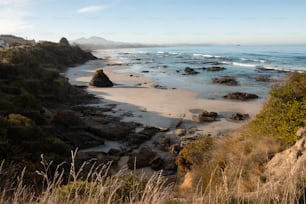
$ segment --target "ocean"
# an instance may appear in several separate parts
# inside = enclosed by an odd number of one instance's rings
[[[97,57],[116,56],[118,60],[116,63],[121,63],[126,65],[130,68],[117,70],[117,72],[132,72],[141,73],[146,76],[154,79],[159,86],[169,88],[181,88],[190,89],[198,93],[200,98],[215,99],[221,99],[226,93],[236,91],[253,93],[259,95],[260,98],[266,98],[270,90],[273,83],[269,82],[260,82],[255,80],[256,77],[261,76],[269,77],[273,81],[278,81],[284,78],[287,72],[306,72],[306,46],[301,45],[289,46],[280,45],[268,46],[252,46],[236,45],[234,46],[209,45],[205,46],[184,46],[162,47],[140,48],[130,49],[100,50],[93,52]],[[224,76],[230,76],[235,78],[239,84],[238,86],[227,86],[219,84],[213,84],[212,78],[219,78]],[[184,70],[187,66],[193,69],[199,74],[191,75],[186,74]],[[215,66],[226,68],[222,71],[207,71],[205,68],[217,67]]]

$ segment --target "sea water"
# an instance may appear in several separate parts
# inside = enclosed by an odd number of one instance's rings
[[[265,46],[251,46],[235,45],[231,46],[211,45],[204,46],[186,46],[158,47],[129,49],[107,50],[99,50],[94,53],[99,57],[112,55],[117,57],[118,63],[122,63],[128,65],[128,69],[115,70],[118,72],[132,72],[141,73],[148,77],[153,78],[158,85],[168,88],[184,88],[192,90],[199,93],[199,97],[213,99],[219,99],[227,93],[236,91],[253,93],[259,95],[260,98],[265,98],[268,94],[271,88],[272,83],[255,81],[255,78],[259,76],[267,76],[273,81],[278,81],[284,78],[287,72],[306,72],[306,45],[300,45],[288,46],[283,45]],[[238,82],[239,86],[227,86],[213,83],[212,79],[225,76],[233,76]],[[204,70],[203,68],[209,68],[215,66],[224,67],[226,70],[213,72]],[[187,67],[193,68],[199,73],[195,75],[189,75],[183,70]]]

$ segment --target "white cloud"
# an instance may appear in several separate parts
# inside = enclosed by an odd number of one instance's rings
[[[79,13],[86,13],[95,12],[108,8],[108,6],[106,5],[91,5],[93,6],[89,6],[81,8],[76,11]]]

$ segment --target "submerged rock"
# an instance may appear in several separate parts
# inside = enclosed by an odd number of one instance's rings
[[[268,77],[270,76],[258,76],[254,78],[256,79],[254,80],[261,82],[269,82],[272,80]]]
[[[204,66],[203,70],[208,71],[214,72],[218,71],[222,71],[226,69],[226,68],[218,66],[215,66],[206,68]]]
[[[196,71],[195,70],[189,67],[187,67],[183,70],[188,74],[193,75],[200,73]]]
[[[218,78],[214,78],[212,79],[213,83],[217,83],[219,84],[231,86],[235,86],[239,84],[238,83],[233,77],[227,76],[223,76],[225,77]]]
[[[230,93],[224,96],[223,97],[223,98],[235,100],[245,101],[248,100],[256,99],[259,97],[255,94],[240,92],[232,92],[234,93]]]
[[[89,85],[99,87],[112,87],[113,85],[112,81],[108,78],[108,76],[104,73],[102,69],[98,70],[97,70],[94,74],[91,81],[90,81]]]

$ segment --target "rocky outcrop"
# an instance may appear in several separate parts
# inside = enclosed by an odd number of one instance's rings
[[[137,147],[144,142],[150,139],[158,133],[162,131],[161,130],[157,128],[148,126],[146,126],[143,130],[137,133],[133,133],[128,135],[126,133],[125,136],[128,140],[128,144],[132,147]]]
[[[234,86],[238,85],[238,83],[233,77],[227,76],[223,76],[225,77],[218,78],[214,78],[212,79],[213,83],[221,84],[223,85]]]
[[[249,114],[234,113],[230,116],[230,119],[238,121],[245,120],[249,118]]]
[[[104,73],[102,69],[98,70],[97,70],[94,74],[91,81],[90,81],[89,85],[99,87],[112,87],[113,85],[112,81],[108,78],[108,76]]]
[[[201,114],[193,116],[193,119],[194,121],[199,123],[204,122],[211,122],[216,121],[216,118],[218,114],[215,112],[211,112],[203,111]]]
[[[266,170],[265,173],[269,181],[273,182],[274,181],[279,181],[276,183],[281,183],[279,182],[284,181],[289,178],[288,177],[292,179],[297,176],[300,176],[305,175],[306,163],[306,127],[300,129],[297,133],[298,136],[301,137],[295,144],[295,145],[282,152],[278,153],[270,160],[266,166]]]
[[[218,66],[215,66],[206,68],[204,66],[203,70],[208,71],[214,72],[218,71],[222,71],[226,69],[226,68]]]
[[[138,153],[134,153],[133,155],[129,156],[129,159],[127,163],[129,169],[133,169],[136,168],[136,169],[145,167],[153,165],[153,167],[157,168],[158,164],[162,161],[160,161],[161,159],[159,155],[157,153],[153,152],[151,148],[147,147],[144,147],[140,149]]]
[[[249,100],[256,99],[259,97],[255,94],[240,92],[233,92],[228,94],[224,96],[223,97],[223,98],[235,100],[245,101]]]
[[[188,67],[187,67],[184,69],[185,73],[186,73],[190,75],[194,75],[200,73],[196,71],[192,68]]]

